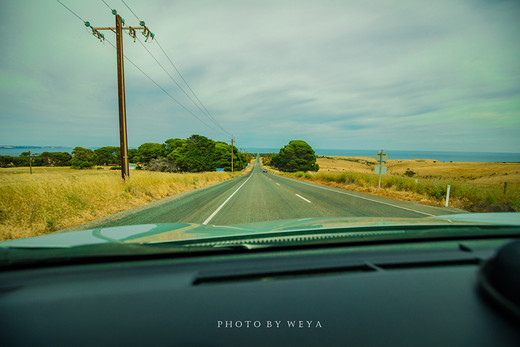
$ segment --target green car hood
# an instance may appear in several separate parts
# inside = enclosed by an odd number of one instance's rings
[[[412,226],[475,225],[515,225],[520,226],[520,213],[485,213],[481,214],[459,214],[422,218],[367,218],[361,217],[339,218],[315,218],[293,219],[254,223],[222,226],[185,223],[176,223],[132,225],[67,232],[58,232],[43,236],[0,242],[0,248],[61,248],[111,243],[132,243],[136,244],[169,242],[176,241],[208,241],[225,238],[231,239],[247,237],[268,237],[275,234],[279,237],[285,233],[293,235],[297,232],[315,233],[334,232],[339,231],[346,232],[353,231],[357,232],[376,227],[380,229],[386,227]],[[413,232],[413,228],[406,233]]]

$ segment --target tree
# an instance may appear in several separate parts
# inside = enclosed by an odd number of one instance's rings
[[[144,162],[148,162],[152,159],[155,159],[163,156],[164,154],[163,147],[161,144],[155,143],[145,143],[138,147],[138,153],[141,161]]]
[[[128,157],[130,158],[130,162],[133,163],[135,163],[140,162],[140,158],[139,156],[138,149],[128,149]]]
[[[215,157],[215,142],[212,140],[200,135],[191,135],[181,147],[178,147],[167,156],[174,162],[176,167],[181,171],[193,172],[212,171],[216,170]]]
[[[219,141],[215,143],[215,167],[218,168],[224,168],[225,171],[231,171],[231,146],[224,142]],[[236,157],[236,154],[233,156]]]
[[[106,146],[93,150],[96,155],[96,164],[99,165],[118,164],[120,161],[120,147],[110,146]]]
[[[178,148],[183,146],[186,142],[186,140],[177,138],[173,138],[175,139],[170,139],[166,140],[163,146],[165,154],[168,155],[173,151]]]
[[[289,144],[283,147],[278,154],[273,155],[271,162],[273,165],[281,171],[287,172],[306,171],[318,171],[319,167],[316,163],[316,158],[315,153],[311,146],[304,141],[300,140],[294,140],[289,142]]]
[[[70,166],[70,162],[72,158],[72,155],[66,152],[44,152],[39,155],[38,159],[42,160],[41,161],[41,165],[48,166]]]
[[[91,168],[95,165],[96,159],[95,153],[91,149],[87,149],[82,147],[75,147],[72,152],[73,159],[70,160],[71,168],[80,169]]]

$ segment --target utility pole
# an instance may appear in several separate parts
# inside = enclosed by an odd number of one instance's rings
[[[140,27],[136,27],[124,26],[125,23],[121,16],[117,14],[117,10],[112,10],[112,12],[115,16],[116,27],[91,27],[89,22],[84,22],[86,27],[90,27],[92,30],[92,34],[102,41],[105,39],[103,34],[99,31],[106,30],[110,30],[116,34],[116,45],[117,67],[118,89],[119,118],[120,138],[121,170],[122,179],[129,177],[128,139],[127,138],[126,105],[125,94],[124,71],[123,35],[122,37],[123,30],[128,30],[131,37],[136,41],[136,30],[142,30],[142,34],[146,37],[146,42],[150,37],[153,41],[154,35],[145,25],[145,21],[140,21]]]
[[[116,13],[116,40],[117,62],[118,90],[119,114],[120,140],[121,170],[122,178],[124,179],[129,176],[128,146],[127,137],[126,107],[125,94],[124,71],[124,63],[123,44],[122,29],[123,25],[122,18]]]
[[[231,139],[231,169],[232,173],[234,172],[233,161],[233,143],[234,139],[232,137]]]

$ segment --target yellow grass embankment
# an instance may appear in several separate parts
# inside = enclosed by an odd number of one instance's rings
[[[520,163],[496,163],[464,162],[443,163],[435,160],[390,160],[383,165],[388,168],[388,173],[382,176],[382,189],[378,191],[379,176],[373,173],[377,162],[373,158],[357,157],[320,157],[316,160],[320,167],[319,173],[303,173],[285,174],[290,176],[340,188],[364,192],[396,199],[437,206],[444,206],[447,188],[450,184],[450,206],[474,212],[483,212],[520,211]],[[503,182],[507,182],[506,190]]]
[[[129,179],[122,181],[119,171],[103,170],[73,170],[69,168],[33,168],[33,174],[29,175],[29,168],[15,168],[11,169],[0,169],[0,240],[14,239],[41,235],[87,222],[178,193],[221,182],[241,174],[240,173],[216,172],[174,174],[168,173],[132,170]]]

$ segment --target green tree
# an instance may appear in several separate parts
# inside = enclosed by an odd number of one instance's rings
[[[93,150],[96,155],[96,164],[99,165],[118,164],[120,161],[120,147],[110,146],[106,146]]]
[[[189,138],[188,138],[182,146],[175,149],[168,155],[168,158],[172,160],[177,168],[181,171],[188,172],[192,172],[213,171],[217,168],[215,161],[216,154],[215,151],[215,142],[212,140],[200,135],[193,135]]]
[[[215,167],[218,168],[224,168],[225,171],[231,171],[231,146],[224,142],[219,141],[215,143],[215,157],[214,155],[215,161]]]
[[[72,154],[65,152],[42,152],[37,158],[41,161],[41,165],[46,166],[71,166],[70,162],[72,158]]]
[[[91,168],[95,165],[96,159],[96,155],[92,150],[81,147],[75,147],[72,152],[73,158],[70,160],[71,168],[82,169]]]
[[[316,158],[315,153],[311,146],[304,141],[300,140],[294,140],[289,142],[289,144],[283,147],[278,154],[273,155],[271,162],[273,165],[281,171],[289,172],[304,171],[318,171],[319,167],[316,163]]]
[[[51,166],[71,166],[70,162],[72,158],[72,154],[65,152],[50,152],[48,161]]]
[[[138,149],[128,149],[128,157],[130,158],[130,162],[132,163],[136,163],[140,161],[139,152],[138,154]],[[137,161],[133,159],[138,159]]]
[[[152,159],[158,158],[163,156],[164,154],[163,146],[161,144],[155,143],[145,143],[138,147],[138,153],[141,161],[144,162],[148,162]]]
[[[165,154],[168,155],[173,151],[178,148],[183,146],[186,142],[186,140],[177,138],[173,138],[175,139],[170,139],[166,140],[163,146]]]

